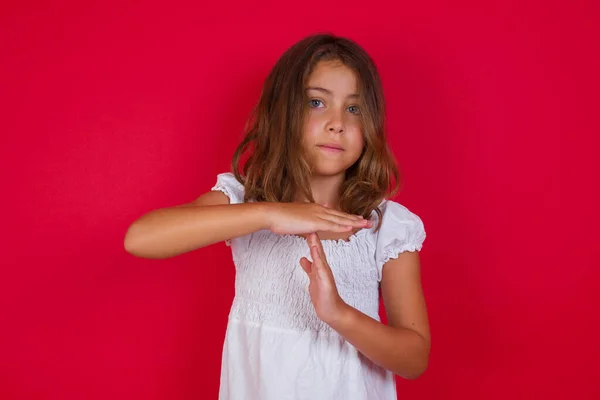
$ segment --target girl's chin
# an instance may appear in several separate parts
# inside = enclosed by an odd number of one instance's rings
[[[313,170],[313,177],[330,177],[343,176],[345,173],[346,168],[343,168],[339,167],[335,168],[328,166],[330,167],[318,167]]]

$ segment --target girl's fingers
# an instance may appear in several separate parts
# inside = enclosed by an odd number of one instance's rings
[[[330,223],[330,230],[338,232],[346,232],[351,230],[355,227],[362,228],[366,228],[371,226],[371,222],[366,222],[368,223],[360,224],[354,224],[352,225],[346,224]]]
[[[344,226],[361,227],[365,227],[367,226],[369,222],[368,220],[360,219],[353,219],[331,215],[329,215],[324,218],[321,219],[326,219],[326,220],[339,225]]]
[[[334,223],[329,223],[323,230],[331,231],[336,232],[345,232],[349,231],[353,229],[352,226],[347,226],[341,225]]]
[[[359,220],[364,219],[362,216],[354,215],[331,209],[327,209],[324,211],[328,214],[344,218],[347,218],[353,220]]]
[[[308,241],[311,248],[311,254],[312,256],[314,250],[316,252],[315,256],[317,257],[312,259],[316,261],[318,260],[323,262],[325,261],[325,257],[321,241],[316,233],[313,233],[309,235],[309,239]]]
[[[323,281],[330,280],[331,278],[330,274],[329,274],[324,252],[322,247],[320,244],[318,245],[311,244],[311,255],[313,259],[313,263],[311,266],[312,270],[319,281]]]
[[[313,259],[313,265],[317,270],[321,267],[323,263],[321,257],[322,257],[317,247],[313,245],[311,245],[311,255]]]
[[[320,243],[320,239],[317,234],[316,232],[312,232],[309,236],[309,243],[313,246],[318,246]]]

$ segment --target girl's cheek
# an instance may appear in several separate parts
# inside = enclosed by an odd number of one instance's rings
[[[348,127],[352,129],[354,131],[358,133],[362,133],[362,123],[354,120],[355,121],[348,121],[347,126]]]
[[[311,116],[308,120],[306,125],[305,132],[306,135],[310,136],[314,135],[319,125],[319,120],[313,116]]]

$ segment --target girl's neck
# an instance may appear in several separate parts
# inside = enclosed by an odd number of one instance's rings
[[[340,194],[340,189],[344,178],[344,174],[336,176],[319,176],[311,178],[311,189],[313,197],[316,203],[330,208],[337,209],[339,208]],[[301,195],[297,196],[297,201],[301,202],[307,200]]]

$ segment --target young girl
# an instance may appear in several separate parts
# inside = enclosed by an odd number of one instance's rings
[[[419,255],[426,234],[421,219],[399,203],[385,199],[398,188],[398,173],[385,139],[383,93],[378,72],[367,53],[351,40],[328,35],[316,35],[301,40],[284,53],[268,76],[245,138],[235,152],[231,173],[218,174],[214,188],[189,204],[152,211],[133,223],[125,236],[125,248],[133,255],[149,258],[166,258],[224,241],[230,246],[236,269],[235,293],[222,356],[220,399],[250,400],[317,399],[363,400],[396,399],[395,374],[410,380],[422,375],[428,363],[430,340],[427,312],[421,286]],[[390,325],[381,324],[379,317],[380,289]]]

